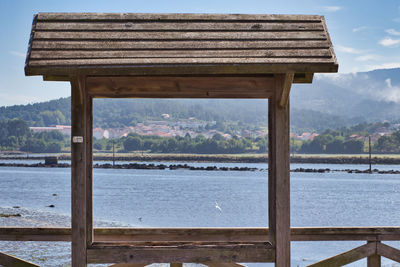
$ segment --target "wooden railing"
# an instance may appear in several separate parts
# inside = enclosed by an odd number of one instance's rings
[[[146,255],[136,263],[128,264],[114,264],[110,266],[128,266],[141,267],[158,261],[150,261],[155,257],[155,259],[166,250],[171,253],[180,253],[180,251],[186,251],[198,253],[200,262],[211,267],[239,267],[240,265],[230,260],[224,263],[213,261],[222,258],[216,256],[207,258],[202,255],[209,255],[214,253],[223,252],[225,259],[235,259],[242,251],[256,258],[258,262],[273,262],[275,249],[269,244],[268,228],[94,228],[94,242],[88,252],[88,261],[93,262],[102,262],[100,254],[95,253],[98,246],[123,247],[127,250],[135,249],[143,254],[143,248],[147,248],[146,252],[151,251],[155,248],[162,248],[156,256],[152,254]],[[367,243],[361,246],[311,265],[315,267],[330,266],[341,266],[367,257],[368,267],[381,266],[381,256],[395,261],[400,262],[400,251],[381,242],[400,240],[400,227],[339,227],[331,228],[322,227],[320,228],[291,228],[291,241],[366,241]],[[71,241],[71,228],[28,228],[0,227],[0,241]],[[38,266],[33,264],[0,252],[0,265],[7,266]],[[182,263],[171,263],[171,267],[179,267]],[[239,248],[235,252],[229,253],[231,247]],[[170,254],[167,253],[165,258],[170,258]]]

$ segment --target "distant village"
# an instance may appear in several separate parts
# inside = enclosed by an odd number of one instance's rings
[[[145,136],[151,136],[172,137],[179,136],[183,137],[188,134],[193,138],[199,135],[202,135],[207,138],[211,138],[216,134],[220,134],[226,139],[232,139],[232,134],[224,133],[214,129],[208,129],[217,123],[215,121],[209,122],[200,121],[193,117],[176,121],[169,120],[169,114],[161,114],[164,120],[156,121],[148,121],[144,123],[139,123],[133,126],[122,128],[108,128],[110,129],[96,128],[93,129],[93,136],[97,139],[102,139],[117,138],[126,136],[130,133],[136,133]],[[64,135],[71,136],[71,126],[67,125],[57,125],[50,127],[29,127],[32,132],[41,132],[58,131]],[[383,136],[390,136],[395,131],[400,128],[400,124],[393,124],[388,127],[380,127],[372,134],[370,136],[373,143]],[[300,133],[291,133],[290,138],[301,141],[311,141],[320,134],[313,132],[304,132]],[[257,130],[253,131],[243,130],[236,134],[237,137],[262,137],[267,134],[267,130]],[[363,140],[365,136],[354,134],[348,138],[356,140]]]

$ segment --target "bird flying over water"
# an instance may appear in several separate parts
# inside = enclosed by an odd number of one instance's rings
[[[215,203],[215,208],[219,210],[221,213],[222,211],[222,210],[218,203],[216,201]]]

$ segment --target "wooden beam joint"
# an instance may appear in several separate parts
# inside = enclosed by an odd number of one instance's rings
[[[287,106],[290,94],[290,90],[294,79],[294,73],[286,73],[284,77],[284,78],[281,91],[279,94],[279,104],[280,108],[286,108],[286,106]]]

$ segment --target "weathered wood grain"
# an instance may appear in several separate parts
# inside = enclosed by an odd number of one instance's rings
[[[92,153],[93,147],[93,98],[88,95],[86,81],[85,82],[85,106],[86,110],[85,114],[86,126],[85,140],[86,150],[85,158],[86,164],[86,196],[85,203],[81,203],[86,205],[86,228],[87,226],[86,235],[86,240],[87,246],[90,246],[93,241],[93,151]]]
[[[237,242],[265,242],[269,240],[269,228],[94,228],[94,240],[99,242],[116,241],[194,241]],[[355,241],[359,240],[372,241],[391,241],[400,240],[400,227],[310,227],[306,228],[291,228],[291,241]],[[0,240],[5,241],[71,241],[71,228],[31,228],[9,227],[0,227]]]
[[[136,245],[128,246],[122,246],[118,244],[112,245],[97,245],[94,243],[92,247],[88,248],[88,262],[93,263],[98,263],[119,262],[130,263],[163,262],[236,262],[270,262],[274,261],[274,248],[267,243],[261,244],[231,244],[227,245],[211,244],[204,245],[198,244],[183,244],[176,246],[140,246]]]
[[[76,75],[99,76],[115,76],[117,72],[121,76],[152,76],[163,75],[180,76],[184,75],[191,76],[236,76],[269,75],[276,72],[282,73],[289,72],[294,72],[296,77],[298,73],[331,72],[337,71],[338,65],[326,63],[310,64],[281,64],[278,63],[274,64],[204,64],[166,65],[150,66],[146,65],[124,66],[103,66],[99,67],[87,66],[76,66],[76,68],[61,66],[40,66],[32,68],[25,68],[25,75],[39,75],[72,77]]]
[[[382,243],[378,243],[377,246],[377,254],[384,257],[389,259],[400,263],[400,250]]]
[[[280,267],[290,267],[290,184],[289,145],[290,141],[289,136],[289,99],[284,107],[280,107],[280,96],[282,95],[287,77],[287,74],[277,74],[275,77],[275,93],[273,97],[269,98],[268,103],[268,132],[269,148],[268,153],[269,171],[268,176],[269,204],[269,217],[270,237],[272,242],[276,249],[276,253],[275,266]]]
[[[332,57],[337,64],[337,58],[333,48],[333,46],[330,36],[327,26],[326,21],[324,17],[321,17],[321,21],[323,26],[326,33],[327,40],[329,44],[329,49],[332,55]]]
[[[110,267],[144,267],[151,264],[152,263],[146,264],[147,263],[142,264],[128,263],[116,263],[118,264],[114,264],[107,266]]]
[[[374,254],[376,255],[372,255],[368,257],[367,258],[367,267],[381,267],[381,257],[382,256]]]
[[[335,62],[330,58],[110,58],[108,59],[71,59],[53,60],[49,59],[39,60],[35,60],[31,59],[30,64],[31,67],[40,66],[64,66],[66,65],[77,68],[81,66],[94,66],[100,68],[103,66],[123,66],[130,65],[134,66],[141,65],[173,65],[182,64],[180,65],[190,64],[194,65],[199,64],[212,64],[216,65],[221,64],[287,64],[285,65],[297,64],[302,65],[306,63],[315,64],[331,64]]]
[[[16,257],[5,253],[0,252],[0,265],[6,267],[40,267],[40,266],[35,264]]]
[[[368,256],[367,259],[367,267],[381,267],[381,256],[377,254],[373,254],[375,255]],[[373,243],[376,247],[376,253],[377,251],[377,246],[379,242],[373,241],[368,241],[368,243]]]
[[[363,258],[368,257],[375,254],[376,252],[376,244],[373,242],[356,248],[335,256],[319,262],[314,264],[308,265],[308,267],[334,267],[341,266],[354,262]]]
[[[78,267],[86,266],[88,235],[89,236],[88,230],[90,222],[87,221],[87,164],[87,135],[88,131],[87,127],[89,127],[87,119],[87,97],[85,87],[85,77],[76,77],[71,83],[71,157],[71,213],[72,217],[71,222],[72,229],[71,233],[72,239],[72,267]],[[73,137],[79,137],[84,140],[81,142],[73,142]]]
[[[177,69],[177,75],[189,72],[187,65],[199,66],[205,63],[215,69],[211,73],[207,68],[191,69],[191,74],[199,73],[204,74],[226,73],[226,65],[245,65],[252,64],[253,73],[258,73],[262,68],[264,73],[293,73],[336,72],[337,64],[323,18],[319,16],[299,15],[196,14],[138,14],[122,13],[118,14],[106,13],[40,13],[34,23],[30,45],[31,49],[25,69],[25,75],[74,76],[74,72],[84,75],[102,74],[126,75],[127,71],[136,72],[138,66],[146,66],[146,70],[138,70],[145,75],[163,75],[168,64]],[[245,74],[250,72],[237,68],[233,74]],[[305,83],[311,79],[302,79]],[[106,67],[111,65],[112,69]]]
[[[143,77],[87,77],[87,89],[89,94],[93,96],[118,97],[170,97],[195,98],[233,98],[237,97],[250,98],[266,98],[272,94],[274,81],[273,78],[254,77],[170,77],[147,76]]]
[[[237,263],[200,263],[209,267],[245,267],[247,266]]]
[[[282,108],[286,108],[286,104],[287,105],[289,100],[291,87],[294,79],[294,73],[286,73],[285,76],[283,83],[283,88],[279,97],[279,106]]]
[[[87,22],[48,22],[41,21],[36,24],[36,29],[40,31],[86,31],[90,30],[103,31],[109,31],[113,30],[118,31],[124,30],[125,31],[158,31],[156,30],[174,31],[245,31],[249,30],[254,31],[323,31],[324,29],[321,23],[302,23],[294,22],[290,23],[258,22],[244,22],[240,23],[236,22],[186,22],[145,22],[135,23],[135,21],[119,22],[121,21],[109,22],[99,22],[95,23]]]
[[[180,32],[162,31],[154,32],[156,31],[140,32],[123,31],[117,32],[113,31],[105,32],[96,32],[94,31],[80,32],[36,31],[34,38],[37,40],[44,40],[48,39],[55,40],[60,39],[75,40],[158,40],[233,40],[237,39],[244,40],[306,40],[326,40],[327,38],[325,32],[246,32]]]
[[[205,58],[216,57],[214,58],[235,57],[244,57],[242,58],[251,57],[276,58],[294,57],[297,58],[331,58],[331,54],[325,49],[274,49],[270,50],[262,49],[257,50],[207,50],[203,51],[193,50],[168,50],[164,51],[144,50],[125,50],[103,51],[85,51],[77,50],[79,51],[51,50],[33,50],[31,54],[31,59],[71,59],[75,58],[79,59],[100,58],[153,58],[174,57],[183,58],[181,57]]]
[[[322,17],[317,15],[279,15],[257,14],[207,14],[173,13],[161,13],[157,14],[153,13],[38,13],[38,21],[75,21],[73,20],[83,21],[87,20],[92,21],[100,20],[105,21],[131,20],[168,21],[179,21],[183,20],[204,21],[212,21],[216,20],[227,21],[231,20],[234,21],[270,21],[293,22],[320,22]]]
[[[50,41],[42,40],[35,40],[32,44],[32,49],[39,50],[89,50],[104,50],[108,51],[117,50],[124,50],[139,49],[141,50],[156,49],[160,51],[173,49],[177,50],[192,49],[190,50],[200,49],[204,50],[213,49],[244,49],[248,50],[255,49],[327,49],[329,52],[329,43],[326,41],[304,40],[298,41],[290,40],[284,41],[238,40],[221,41],[217,40],[211,42],[209,41],[194,40],[178,41],[171,40],[171,41],[133,41],[92,40],[85,41],[55,40]]]

